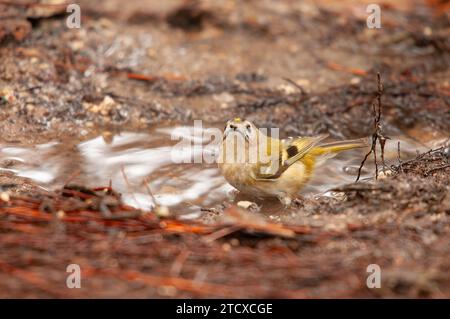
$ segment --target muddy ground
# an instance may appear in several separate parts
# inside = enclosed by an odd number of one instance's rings
[[[389,175],[340,187],[341,198],[302,199],[281,213],[269,216],[243,210],[228,202],[212,207],[204,207],[204,214],[199,220],[188,222],[161,215],[161,210],[142,212],[122,204],[119,195],[105,185],[95,190],[73,185],[54,191],[46,191],[31,180],[0,171],[0,297],[281,297],[292,298],[325,297],[450,297],[450,171],[449,167],[450,97],[449,91],[450,39],[449,3],[445,1],[382,1],[382,29],[367,29],[364,2],[348,1],[147,1],[80,1],[82,21],[81,29],[66,28],[65,5],[45,5],[24,1],[0,2],[0,138],[3,145],[31,145],[51,141],[82,141],[100,134],[109,135],[124,131],[144,132],[161,123],[192,123],[196,118],[212,123],[225,123],[230,117],[246,117],[261,127],[280,127],[285,136],[327,133],[334,139],[366,137],[373,133],[372,103],[377,93],[376,73],[380,72],[384,88],[382,98],[384,135],[405,135],[433,151],[407,159],[401,158],[388,164]],[[82,289],[66,288],[66,266],[77,263],[82,269]],[[382,271],[382,286],[378,289],[366,288],[367,265],[378,264]],[[1,163],[1,167],[14,167],[14,163]]]

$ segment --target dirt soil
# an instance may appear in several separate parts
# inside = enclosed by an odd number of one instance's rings
[[[383,132],[386,136],[402,134],[431,147],[431,151],[410,159],[397,159],[378,180],[366,180],[340,187],[341,198],[304,199],[272,217],[236,207],[232,202],[205,208],[203,218],[189,222],[165,215],[163,207],[145,213],[122,204],[119,194],[105,184],[93,189],[71,184],[58,191],[46,191],[32,181],[0,169],[0,298],[21,297],[130,297],[147,298],[170,297],[245,297],[304,298],[327,297],[450,297],[450,105],[450,17],[448,1],[381,1],[382,29],[367,29],[366,1],[225,1],[131,0],[79,1],[82,13],[81,29],[68,29],[64,3],[55,0],[51,6],[27,0],[0,2],[0,143],[5,144],[32,145],[49,141],[84,140],[107,132],[146,131],[162,123],[192,123],[194,119],[220,123],[237,116],[247,118],[260,127],[280,127],[285,136],[327,133],[336,139],[364,137],[373,133],[372,103],[377,93],[377,71],[382,77]],[[67,289],[68,264],[79,264],[82,272],[82,289]],[[378,264],[382,272],[381,289],[367,288],[367,265]],[[0,163],[2,168],[15,163]]]

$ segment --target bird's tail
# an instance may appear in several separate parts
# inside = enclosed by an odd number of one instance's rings
[[[342,151],[349,150],[357,148],[364,148],[369,146],[369,143],[367,138],[363,138],[361,139],[349,140],[327,143],[319,145],[316,148],[319,154],[317,155],[320,155],[320,153],[325,154],[334,153],[338,153]]]
[[[310,151],[310,155],[314,156],[316,160],[316,166],[320,165],[327,160],[334,157],[334,156],[343,151],[360,148],[364,148],[369,146],[369,142],[367,138],[362,139],[348,140],[332,142],[328,143],[321,144],[315,147]]]

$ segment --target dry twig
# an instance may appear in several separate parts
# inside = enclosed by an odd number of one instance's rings
[[[378,88],[376,97],[372,103],[373,116],[374,120],[374,131],[372,135],[372,139],[371,148],[364,158],[359,168],[357,177],[355,181],[359,181],[361,175],[361,171],[369,155],[373,153],[374,157],[375,171],[375,177],[377,180],[378,176],[377,150],[376,152],[377,141],[379,142],[381,150],[381,156],[383,168],[383,172],[385,169],[384,150],[386,141],[388,138],[383,135],[382,130],[382,126],[381,122],[382,118],[382,110],[381,97],[383,93],[383,85],[381,81],[380,73],[377,73],[377,78]]]

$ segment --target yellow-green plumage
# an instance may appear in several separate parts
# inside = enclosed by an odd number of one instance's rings
[[[224,138],[221,146],[218,166],[227,181],[241,192],[260,197],[278,197],[284,204],[289,204],[311,177],[315,167],[321,164],[339,152],[356,148],[366,147],[368,142],[361,140],[352,140],[329,143],[321,143],[328,136],[324,135],[313,137],[302,137],[285,140],[280,140],[268,137],[263,134],[250,122],[239,119],[228,122],[224,134]],[[233,145],[232,152],[242,152],[242,157],[238,161],[234,156],[231,161],[226,158],[227,147],[232,135],[230,132],[235,133],[245,138],[239,146]],[[264,149],[267,156],[272,156],[269,160],[263,161],[259,153],[260,149]],[[255,162],[249,161],[248,154],[255,150],[258,155]]]

